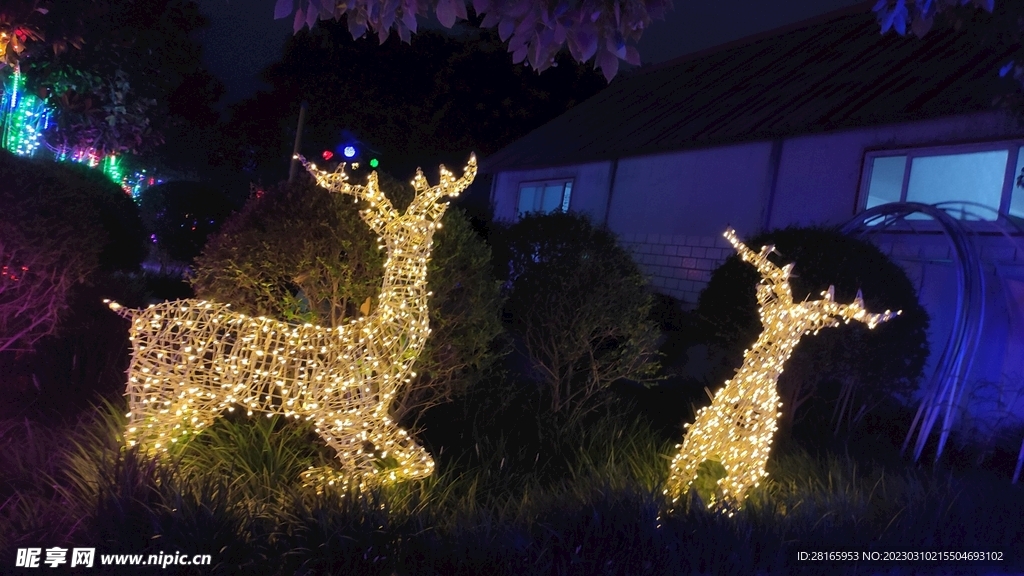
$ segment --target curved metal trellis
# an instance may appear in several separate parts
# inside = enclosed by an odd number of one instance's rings
[[[930,378],[930,382],[903,444],[904,453],[913,440],[914,445],[913,458],[918,461],[934,427],[941,417],[942,423],[935,459],[940,459],[961,406],[965,389],[977,355],[985,322],[986,304],[986,280],[983,263],[975,239],[978,234],[1000,235],[1014,244],[1024,231],[1019,225],[986,206],[971,202],[946,202],[933,205],[911,202],[900,202],[877,206],[861,213],[842,226],[842,232],[861,236],[880,233],[918,233],[913,221],[908,216],[921,213],[936,223],[950,245],[956,274],[957,288],[952,327]],[[984,211],[994,214],[995,218],[984,218],[979,214]]]

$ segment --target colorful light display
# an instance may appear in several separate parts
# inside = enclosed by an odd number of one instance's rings
[[[93,149],[83,149],[77,148],[70,151],[62,151],[56,154],[56,160],[84,164],[92,168],[100,170],[112,181],[120,186],[133,199],[138,200],[142,192],[148,187],[162,182],[147,174],[145,170],[129,171],[125,164],[124,158],[115,154],[101,155]]]
[[[725,471],[725,477],[717,479],[717,489],[706,504],[730,514],[741,506],[747,492],[768,475],[765,469],[782,405],[776,387],[776,382],[793,350],[804,334],[815,334],[821,329],[856,320],[871,328],[896,316],[901,312],[867,313],[860,292],[851,304],[841,304],[834,302],[834,287],[822,293],[823,299],[794,303],[788,279],[793,268],[793,263],[780,268],[768,259],[775,247],[766,246],[756,253],[741,242],[730,227],[724,234],[741,258],[755,267],[763,278],[757,288],[757,298],[763,330],[752,347],[744,352],[744,363],[714,397],[711,405],[700,410],[673,459],[665,494],[671,498],[673,506],[689,491],[701,468],[717,462]]]
[[[24,77],[16,70],[4,87],[0,107],[0,144],[9,151],[20,156],[34,156],[42,145],[44,132],[50,128],[52,112],[44,100],[24,91]],[[55,150],[55,159],[59,161],[71,161],[84,164],[100,170],[136,200],[146,187],[155,183],[154,179],[146,175],[144,170],[130,173],[124,165],[124,158],[113,154],[102,155],[91,149]]]
[[[0,127],[2,127],[2,146],[9,151],[20,156],[32,156],[42,143],[42,135],[49,126],[50,120],[50,112],[43,101],[33,94],[25,93],[24,86],[24,77],[16,70],[4,88],[2,100],[0,100]]]
[[[477,169],[474,156],[459,179],[442,166],[439,185],[430,187],[420,170],[412,182],[417,194],[403,216],[397,213],[379,188],[375,172],[364,186],[350,185],[343,170],[331,174],[301,160],[322,187],[369,203],[360,214],[387,250],[382,290],[372,313],[335,328],[293,324],[232,312],[226,304],[194,300],[169,302],[140,310],[126,309],[110,301],[111,308],[131,320],[130,337],[134,351],[128,372],[129,422],[124,438],[129,446],[139,445],[146,453],[158,454],[206,429],[223,411],[242,407],[250,415],[258,411],[311,421],[324,442],[336,451],[340,467],[311,469],[304,474],[303,483],[320,491],[330,487],[364,486],[369,482],[419,478],[431,474],[434,464],[429,454],[389,418],[389,408],[398,388],[414,377],[413,366],[429,333],[426,280],[433,236],[447,207],[440,197],[459,195],[473,180]]]

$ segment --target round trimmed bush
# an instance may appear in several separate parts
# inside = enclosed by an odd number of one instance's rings
[[[656,371],[657,325],[649,320],[651,298],[645,287],[646,281],[639,267],[607,228],[592,224],[585,215],[557,212],[543,215],[529,214],[503,232],[501,264],[507,263],[508,279],[506,286],[507,299],[504,310],[506,324],[528,364],[532,376],[544,389],[552,414],[576,414],[586,410],[615,381],[625,379],[643,382],[652,380]]]
[[[106,273],[137,270],[145,251],[143,231],[136,207],[123,191],[98,171],[77,165],[21,158],[0,149],[0,220],[0,351],[30,351],[43,338],[56,333],[70,306],[73,295],[86,285],[95,285]]]

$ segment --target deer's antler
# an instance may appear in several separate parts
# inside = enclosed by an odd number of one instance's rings
[[[378,180],[376,171],[371,173],[365,186],[348,184],[348,174],[344,171],[345,163],[341,164],[336,172],[328,172],[317,168],[315,164],[307,162],[303,156],[297,156],[304,167],[315,178],[318,185],[332,192],[350,195],[357,200],[366,200],[369,204],[369,208],[360,211],[360,215],[375,233],[383,236],[388,225],[400,218],[391,203],[379,188]]]
[[[788,280],[794,267],[792,263],[780,267],[768,259],[768,255],[774,252],[774,245],[763,246],[759,252],[755,252],[739,240],[733,228],[728,227],[723,235],[730,243],[743,261],[748,262],[754,266],[761,276],[764,283],[771,287],[776,296],[788,302],[792,303],[792,295]]]
[[[422,171],[418,168],[412,183],[416,191],[416,195],[409,207],[408,213],[422,215],[434,222],[447,210],[447,204],[437,202],[443,196],[456,197],[469,186],[475,178],[477,171],[477,164],[475,154],[471,154],[462,177],[458,178],[443,165],[440,166],[440,180],[437,186],[430,187]]]
[[[861,290],[858,291],[853,302],[848,304],[840,304],[834,301],[834,286],[830,286],[828,290],[821,293],[823,299],[803,303],[807,313],[818,316],[819,320],[808,330],[814,332],[824,327],[837,325],[840,321],[848,323],[852,320],[864,323],[869,329],[873,329],[879,324],[890,320],[901,314],[901,311],[886,310],[881,313],[871,314],[865,309]]]

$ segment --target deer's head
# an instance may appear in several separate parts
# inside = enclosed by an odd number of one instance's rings
[[[406,251],[418,253],[428,250],[433,233],[440,225],[440,220],[448,207],[448,203],[440,201],[443,196],[456,197],[472,183],[477,171],[475,155],[471,155],[462,177],[458,178],[441,164],[439,184],[430,186],[422,171],[418,169],[412,182],[415,192],[415,196],[404,214],[399,214],[380,188],[376,171],[370,174],[366,185],[351,185],[343,163],[336,172],[326,172],[299,157],[305,167],[314,177],[319,185],[332,192],[350,195],[357,201],[366,201],[369,207],[360,211],[361,217],[386,245],[393,256],[399,256]]]
[[[753,265],[763,279],[757,288],[757,301],[762,308],[775,303],[785,306],[793,305],[793,298],[789,280],[794,266],[792,263],[782,267],[778,266],[769,260],[768,256],[776,250],[773,245],[763,246],[759,252],[755,252],[739,240],[734,230],[730,227],[725,231],[724,236],[730,243],[742,260]]]
[[[724,235],[744,261],[749,263],[756,268],[762,279],[757,288],[757,299],[761,310],[762,322],[766,327],[779,314],[784,310],[792,318],[793,312],[797,312],[807,324],[802,327],[808,332],[814,332],[825,327],[837,326],[842,322],[859,321],[872,328],[899,315],[900,311],[893,312],[889,310],[876,314],[869,314],[865,308],[860,290],[851,304],[840,304],[835,302],[833,285],[822,293],[822,299],[794,304],[789,279],[795,264],[790,264],[780,267],[769,260],[768,256],[775,250],[773,245],[763,246],[759,252],[755,252],[739,240],[732,228],[728,228]]]

